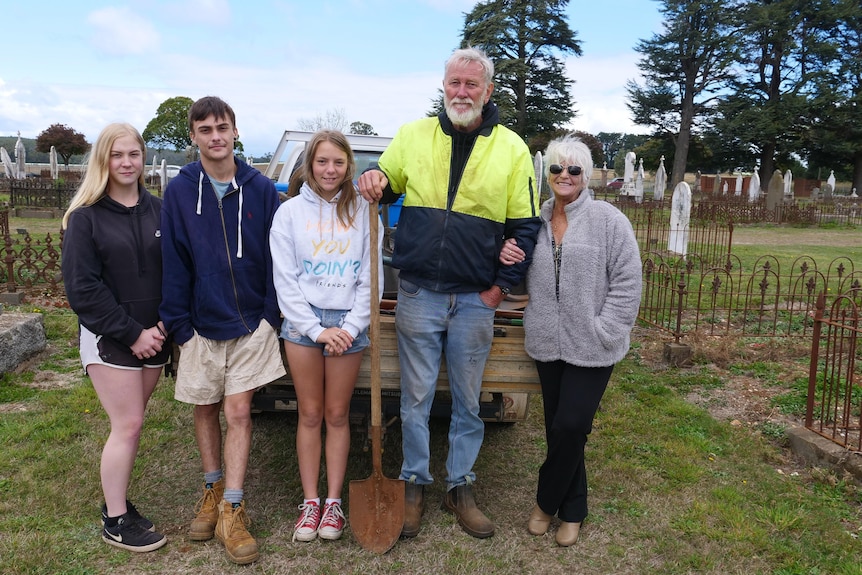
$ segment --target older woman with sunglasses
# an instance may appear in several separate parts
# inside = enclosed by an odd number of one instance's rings
[[[638,246],[630,222],[617,208],[607,202],[594,200],[587,188],[592,170],[592,159],[588,147],[577,138],[568,136],[550,142],[545,155],[548,179],[553,195],[541,208],[543,228],[540,232],[527,278],[529,300],[524,316],[526,352],[535,360],[542,388],[547,446],[546,458],[539,472],[536,502],[528,521],[528,531],[537,537],[548,533],[554,515],[561,521],[554,538],[559,546],[571,546],[577,541],[582,521],[587,517],[587,477],[584,460],[584,450],[594,417],[615,365],[628,352],[631,331],[637,315],[641,292],[641,264]],[[520,252],[511,242],[506,248]]]

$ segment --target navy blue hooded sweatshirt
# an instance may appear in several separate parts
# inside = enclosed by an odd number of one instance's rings
[[[275,328],[281,323],[272,277],[272,263],[268,242],[270,226],[279,202],[274,184],[257,170],[234,157],[237,172],[224,198],[220,200],[199,161],[183,166],[177,177],[171,180],[165,191],[162,210],[163,296],[160,312],[163,322],[178,344],[187,342],[195,331],[208,339],[224,341],[252,333],[263,319]]]

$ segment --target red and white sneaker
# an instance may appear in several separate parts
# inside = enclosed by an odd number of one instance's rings
[[[296,523],[293,537],[293,541],[298,540],[304,542],[309,542],[314,540],[318,535],[318,530],[320,523],[320,506],[315,502],[308,502],[297,506],[301,513]]]
[[[335,502],[325,504],[318,531],[320,538],[328,540],[336,540],[341,537],[345,524],[346,520],[340,504]]]

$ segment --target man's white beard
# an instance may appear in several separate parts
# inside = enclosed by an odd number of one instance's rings
[[[456,126],[463,127],[470,127],[475,121],[481,117],[482,106],[478,106],[475,102],[465,99],[461,99],[457,101],[450,101],[445,103],[445,107],[447,115],[452,123]],[[461,104],[469,102],[471,106],[469,110],[460,113],[455,107],[455,104]]]

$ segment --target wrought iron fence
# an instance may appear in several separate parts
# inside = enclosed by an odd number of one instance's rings
[[[862,453],[862,388],[855,383],[862,378],[861,365],[857,360],[861,352],[858,346],[862,330],[860,326],[860,303],[858,294],[849,293],[835,298],[828,307],[824,295],[818,299],[814,325],[805,421],[805,427],[850,450]]]
[[[733,226],[731,222],[714,217],[714,214],[701,215],[695,212],[690,216],[689,223],[674,230],[671,226],[670,203],[665,200],[660,201],[639,203],[631,201],[623,201],[616,204],[631,222],[642,254],[654,251],[661,251],[676,243],[673,236],[686,236],[686,251],[696,253],[708,261],[715,263],[723,262],[726,254],[731,253]]]
[[[32,179],[11,180],[10,185],[10,206],[17,208],[54,208],[62,210],[68,207],[69,203],[77,188],[77,183],[62,183],[57,181],[38,178]]]
[[[60,265],[63,231],[59,232],[57,236],[58,240],[49,233],[43,242],[39,240],[33,240],[29,234],[20,239],[12,237],[8,232],[3,235],[3,246],[0,252],[2,263],[0,270],[0,285],[4,286],[6,292],[15,293],[21,288],[31,288],[36,284],[44,284],[51,293],[63,293],[63,286]]]
[[[760,257],[751,269],[744,269],[738,257],[727,253],[723,265],[716,265],[696,254],[689,254],[684,258],[675,255],[652,251],[643,254],[643,289],[639,319],[672,335],[678,344],[687,333],[695,332],[711,336],[731,335],[773,337],[809,337],[813,329],[817,300],[823,294],[830,299],[838,294],[852,293],[857,298],[862,284],[862,271],[855,270],[853,259],[846,257],[835,258],[825,269],[819,269],[816,261],[807,255],[797,258],[788,269],[782,270],[779,260],[770,255]]]

